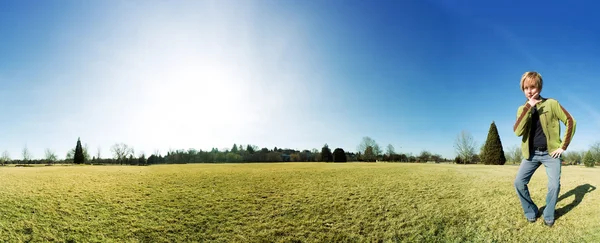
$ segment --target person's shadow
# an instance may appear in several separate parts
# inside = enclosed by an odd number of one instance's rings
[[[557,203],[573,195],[576,197],[571,203],[560,208],[555,210],[555,219],[557,219],[571,211],[574,208],[580,204],[583,199],[584,195],[593,191],[597,188],[589,184],[583,184],[585,185],[580,185],[573,189],[562,195],[558,198]],[[546,206],[542,206],[538,212],[542,213]]]

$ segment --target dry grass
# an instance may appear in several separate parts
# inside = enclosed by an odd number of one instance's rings
[[[287,242],[292,241],[315,242],[413,241],[488,242],[584,242],[600,241],[600,190],[591,190],[600,185],[599,169],[571,166],[563,167],[561,195],[565,195],[557,206],[558,218],[553,228],[546,227],[541,220],[534,224],[526,223],[512,185],[518,166],[501,166],[422,164],[353,163],[343,164],[309,163],[286,163],[282,164],[218,164],[163,165],[146,167],[122,166],[60,166],[25,168],[0,167],[0,241],[7,242],[41,241],[102,242],[177,242],[200,241],[235,242]],[[543,206],[546,192],[545,172],[542,166],[533,178],[529,188],[538,206]]]

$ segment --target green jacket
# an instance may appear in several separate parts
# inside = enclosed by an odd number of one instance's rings
[[[550,98],[542,98],[542,101],[537,104],[536,107],[540,115],[540,121],[544,133],[547,139],[547,146],[550,153],[559,148],[566,150],[572,140],[575,132],[576,124],[575,120],[566,109],[561,106],[557,100]],[[519,107],[517,113],[517,119],[513,129],[515,133],[518,137],[522,136],[522,142],[521,147],[523,158],[529,158],[529,136],[530,124],[532,113],[531,105],[526,103]],[[562,139],[560,136],[560,126],[559,121],[562,121],[566,127],[566,131]]]

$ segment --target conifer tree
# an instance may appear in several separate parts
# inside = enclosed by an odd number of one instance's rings
[[[74,159],[74,163],[76,164],[80,164],[84,163],[84,158],[85,158],[83,153],[83,149],[80,140],[80,138],[78,138],[78,139],[75,150]]]
[[[506,156],[505,158],[504,152],[501,141],[495,122],[492,122],[491,124],[481,157],[482,162],[487,165],[504,165],[506,161]]]
[[[322,149],[321,151],[321,155],[322,161],[327,162],[332,162],[333,160],[333,156],[331,150],[328,146],[329,145],[325,144]]]

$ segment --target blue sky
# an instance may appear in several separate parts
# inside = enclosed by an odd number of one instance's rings
[[[569,150],[583,150],[600,139],[600,103],[593,100],[599,89],[600,64],[600,21],[594,11],[599,4],[592,1],[553,3],[541,1],[142,1],[0,1],[0,151],[8,151],[12,158],[19,158],[25,145],[36,158],[43,158],[45,148],[53,149],[62,159],[80,136],[94,156],[99,148],[103,157],[111,157],[110,146],[118,142],[134,146],[136,153],[150,154],[157,150],[165,154],[170,149],[195,149],[230,148],[235,143],[269,148],[318,149],[324,144],[355,152],[363,136],[370,136],[383,147],[392,143],[398,152],[418,154],[424,149],[451,159],[455,156],[453,145],[457,135],[463,130],[469,131],[480,145],[484,142],[491,122],[496,121],[505,150],[521,141],[512,132],[517,107],[526,101],[518,86],[521,74],[532,69],[541,72],[545,81],[542,96],[556,98],[578,121],[577,131]]]

